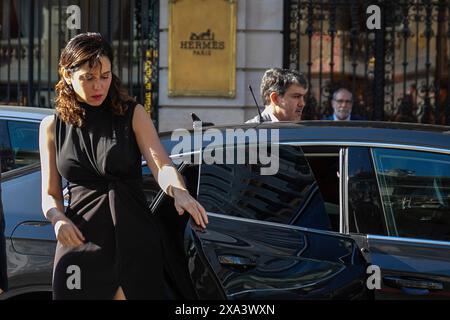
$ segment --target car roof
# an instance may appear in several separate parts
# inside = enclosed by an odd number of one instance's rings
[[[259,124],[258,123],[259,127],[292,127],[290,128],[309,126],[320,126],[324,127],[327,126],[351,128],[362,128],[399,129],[408,130],[431,131],[439,132],[446,131],[450,131],[450,127],[448,126],[435,125],[415,123],[397,122],[373,121],[344,121],[322,120],[306,120],[308,121],[292,122],[285,121],[277,122],[266,122]]]
[[[416,146],[420,148],[433,148],[450,150],[450,126],[445,126],[391,122],[369,121],[333,121],[322,120],[318,121],[282,122],[270,122],[219,126],[203,127],[203,130],[214,128],[223,131],[227,129],[241,129],[256,128],[257,130],[264,129],[280,129],[279,134],[279,142],[299,142],[312,145],[316,144],[355,145],[370,145],[374,144],[379,145],[383,144]],[[170,132],[161,134],[164,139],[170,139]]]
[[[280,141],[306,141],[310,142],[323,141],[335,142],[342,145],[356,143],[363,145],[381,145],[385,144],[405,146],[405,145],[426,148],[433,148],[450,150],[450,127],[421,124],[416,124],[389,122],[363,121],[347,121],[343,122],[333,121],[310,121],[310,122],[291,124],[280,124],[279,128],[286,128],[280,136]],[[258,127],[264,128],[265,124]]]
[[[47,108],[40,108],[24,106],[12,106],[0,105],[0,117],[23,119],[31,120],[40,121],[47,116],[54,114],[55,110]]]

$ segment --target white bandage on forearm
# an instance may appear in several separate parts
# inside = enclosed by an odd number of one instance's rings
[[[159,170],[158,177],[158,183],[162,190],[167,194],[169,194],[168,191],[169,186],[179,187],[180,188],[184,188],[184,187],[179,180],[178,172],[177,171],[174,167],[169,165],[165,165]]]

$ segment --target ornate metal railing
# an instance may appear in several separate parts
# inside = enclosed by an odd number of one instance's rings
[[[285,67],[293,68],[305,73],[311,85],[306,112],[306,118],[318,119],[331,112],[330,99],[332,93],[337,87],[345,86],[354,93],[354,112],[373,120],[415,121],[429,123],[450,124],[450,83],[449,79],[450,69],[450,0],[403,0],[397,1],[377,0],[285,0]],[[371,15],[365,10],[371,5],[377,5],[381,11],[381,28],[372,30],[365,24]]]
[[[130,93],[151,112],[153,119],[157,122],[158,88],[159,12],[159,1],[155,0],[6,0],[0,2],[0,104],[8,104],[47,107],[52,107],[54,96],[54,86],[57,80],[57,66],[60,53],[67,41],[76,34],[87,31],[100,32],[112,43],[115,61],[113,70],[128,88]],[[76,5],[80,10],[80,29],[71,28],[66,24],[71,17],[71,12],[67,13],[67,6]]]

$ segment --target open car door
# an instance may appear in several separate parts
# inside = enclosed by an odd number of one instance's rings
[[[199,172],[198,199],[208,212],[209,223],[205,231],[194,227],[186,229],[185,240],[190,275],[199,299],[347,299],[366,298],[368,293],[366,289],[366,273],[367,263],[355,242],[351,237],[330,231],[322,198],[311,170],[301,148],[297,146],[279,145],[276,153],[272,145],[271,161],[278,161],[278,171],[270,175],[261,175],[261,162],[251,163],[249,155],[256,150],[248,145],[234,147],[234,156],[245,154],[245,161],[219,164],[215,163],[204,154]],[[229,149],[223,149],[223,158]]]

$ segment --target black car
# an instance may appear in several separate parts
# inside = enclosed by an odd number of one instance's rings
[[[261,175],[262,164],[248,162],[255,150],[249,147],[251,143],[223,143],[223,150],[233,148],[235,156],[245,154],[246,163],[219,164],[208,161],[208,156],[203,155],[200,165],[187,165],[181,169],[187,174],[191,193],[196,194],[208,213],[210,223],[205,231],[194,228],[187,228],[183,240],[191,279],[200,298],[257,299],[349,298],[372,297],[376,299],[397,298],[450,298],[450,128],[396,123],[311,121],[298,123],[269,123],[219,128],[224,138],[227,130],[260,131],[277,132],[279,169],[275,175]],[[221,144],[220,134],[211,132],[204,143],[204,153],[213,143],[212,135]],[[158,205],[154,203],[155,214],[166,214],[171,210],[169,205],[158,212]],[[187,159],[190,153],[185,151],[182,158]],[[169,148],[176,148],[177,140]]]
[[[424,125],[409,125],[396,123],[307,121],[299,123],[269,123],[222,127],[204,128],[201,158],[195,135],[200,131],[161,134],[162,142],[186,180],[187,186],[208,212],[209,224],[205,231],[188,222],[188,214],[180,218],[174,208],[172,199],[161,192],[147,167],[143,164],[144,190],[153,213],[158,217],[167,255],[167,290],[169,298],[228,299],[323,299],[450,298],[450,128]],[[10,227],[10,281],[12,289],[10,294],[51,289],[51,268],[54,245],[54,234],[40,211],[40,203],[30,204],[36,208],[18,228]],[[262,132],[273,138],[268,148],[279,166],[274,174],[260,174],[267,163],[250,161],[262,143],[251,139],[251,133],[259,137]],[[20,176],[20,180],[40,186],[38,166]],[[228,131],[249,134],[249,138],[237,142],[217,139],[226,135]],[[4,183],[4,196],[20,189],[18,180],[11,178]],[[226,161],[227,150],[233,150],[233,162]],[[179,148],[182,139],[190,142],[186,148]],[[11,215],[5,210],[7,223]],[[214,163],[211,158],[225,160]]]

